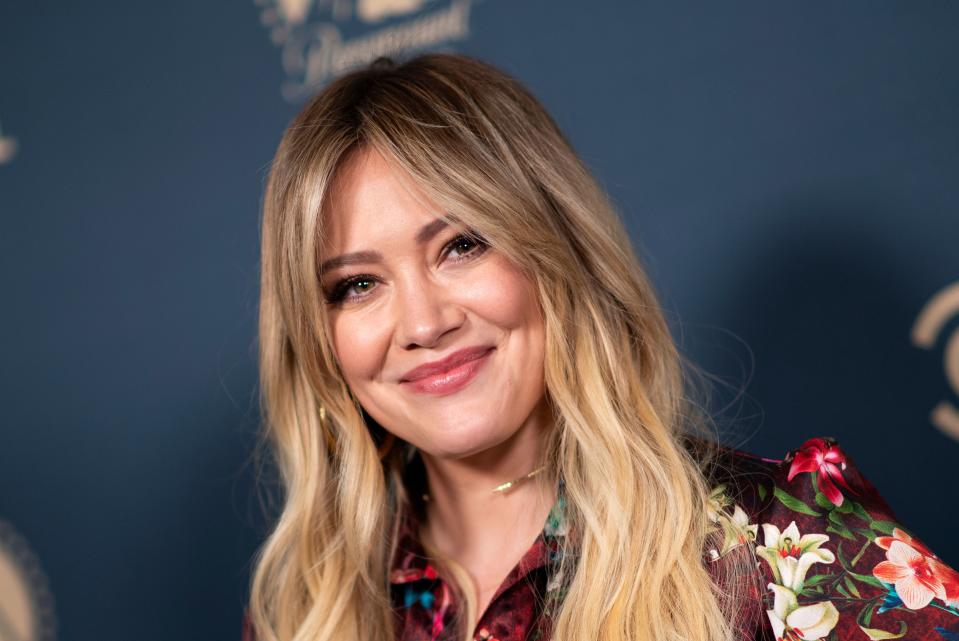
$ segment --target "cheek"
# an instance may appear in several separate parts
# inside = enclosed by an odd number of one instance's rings
[[[486,400],[491,408],[502,404],[498,411],[514,420],[514,414],[523,414],[544,392],[545,326],[535,286],[521,271],[504,258],[498,256],[490,260],[462,291],[462,303],[487,325],[495,327],[502,340],[500,384],[495,398]]]
[[[490,258],[470,281],[460,290],[463,301],[485,320],[503,329],[528,331],[533,334],[542,333],[542,321],[534,286],[518,268],[514,266],[506,259],[497,255]]]
[[[377,323],[375,318],[367,318],[361,322],[349,313],[331,318],[330,331],[334,354],[348,385],[357,393],[361,393],[362,387],[376,377],[381,370],[388,340],[385,328],[381,327],[382,323]]]

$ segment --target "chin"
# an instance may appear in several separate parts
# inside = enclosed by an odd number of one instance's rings
[[[476,425],[464,425],[460,423],[455,423],[438,426],[432,430],[432,435],[424,435],[424,441],[423,446],[417,448],[435,457],[456,459],[468,457],[482,452],[507,440],[512,434],[504,433],[488,423],[484,422]]]

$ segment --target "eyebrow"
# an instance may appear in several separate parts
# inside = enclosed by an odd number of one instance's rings
[[[320,276],[330,270],[353,264],[377,262],[382,260],[382,255],[379,251],[366,251],[350,252],[324,261],[321,265],[319,270]],[[426,243],[442,230],[449,226],[449,221],[440,218],[432,221],[420,228],[414,238],[419,245]]]

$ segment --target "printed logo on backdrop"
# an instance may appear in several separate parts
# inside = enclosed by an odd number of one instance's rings
[[[16,139],[3,134],[2,123],[0,123],[0,165],[6,164],[12,161],[16,154],[18,146]],[[5,641],[1,636],[0,641]]]
[[[917,318],[912,329],[912,343],[921,348],[932,351],[941,339],[941,335],[951,319],[959,318],[959,281],[936,293],[923,308]],[[959,326],[944,339],[943,366],[946,380],[958,399],[959,397]],[[959,441],[959,406],[948,400],[942,400],[931,411],[930,419],[934,426],[946,434]]]
[[[48,582],[35,555],[22,536],[17,533],[9,523],[0,520],[0,598],[0,641],[54,641],[56,636],[55,617],[53,601]]]
[[[268,30],[272,41],[281,48],[282,63],[286,78],[281,89],[284,99],[294,102],[310,95],[330,78],[367,63],[381,55],[397,55],[445,46],[467,39],[470,34],[469,23],[471,7],[480,0],[254,0],[261,9],[261,21]]]

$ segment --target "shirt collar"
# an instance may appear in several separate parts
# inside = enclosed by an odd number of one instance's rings
[[[424,579],[433,580],[438,577],[437,569],[430,561],[418,536],[419,520],[410,504],[406,503],[401,509],[396,545],[391,564],[390,579],[391,584],[403,584]],[[547,517],[542,530],[531,548],[526,552],[518,565],[510,575],[517,574],[516,579],[546,564],[556,560],[556,553],[560,548],[563,539],[568,535],[569,526],[564,482],[560,480],[557,487],[557,497]]]

